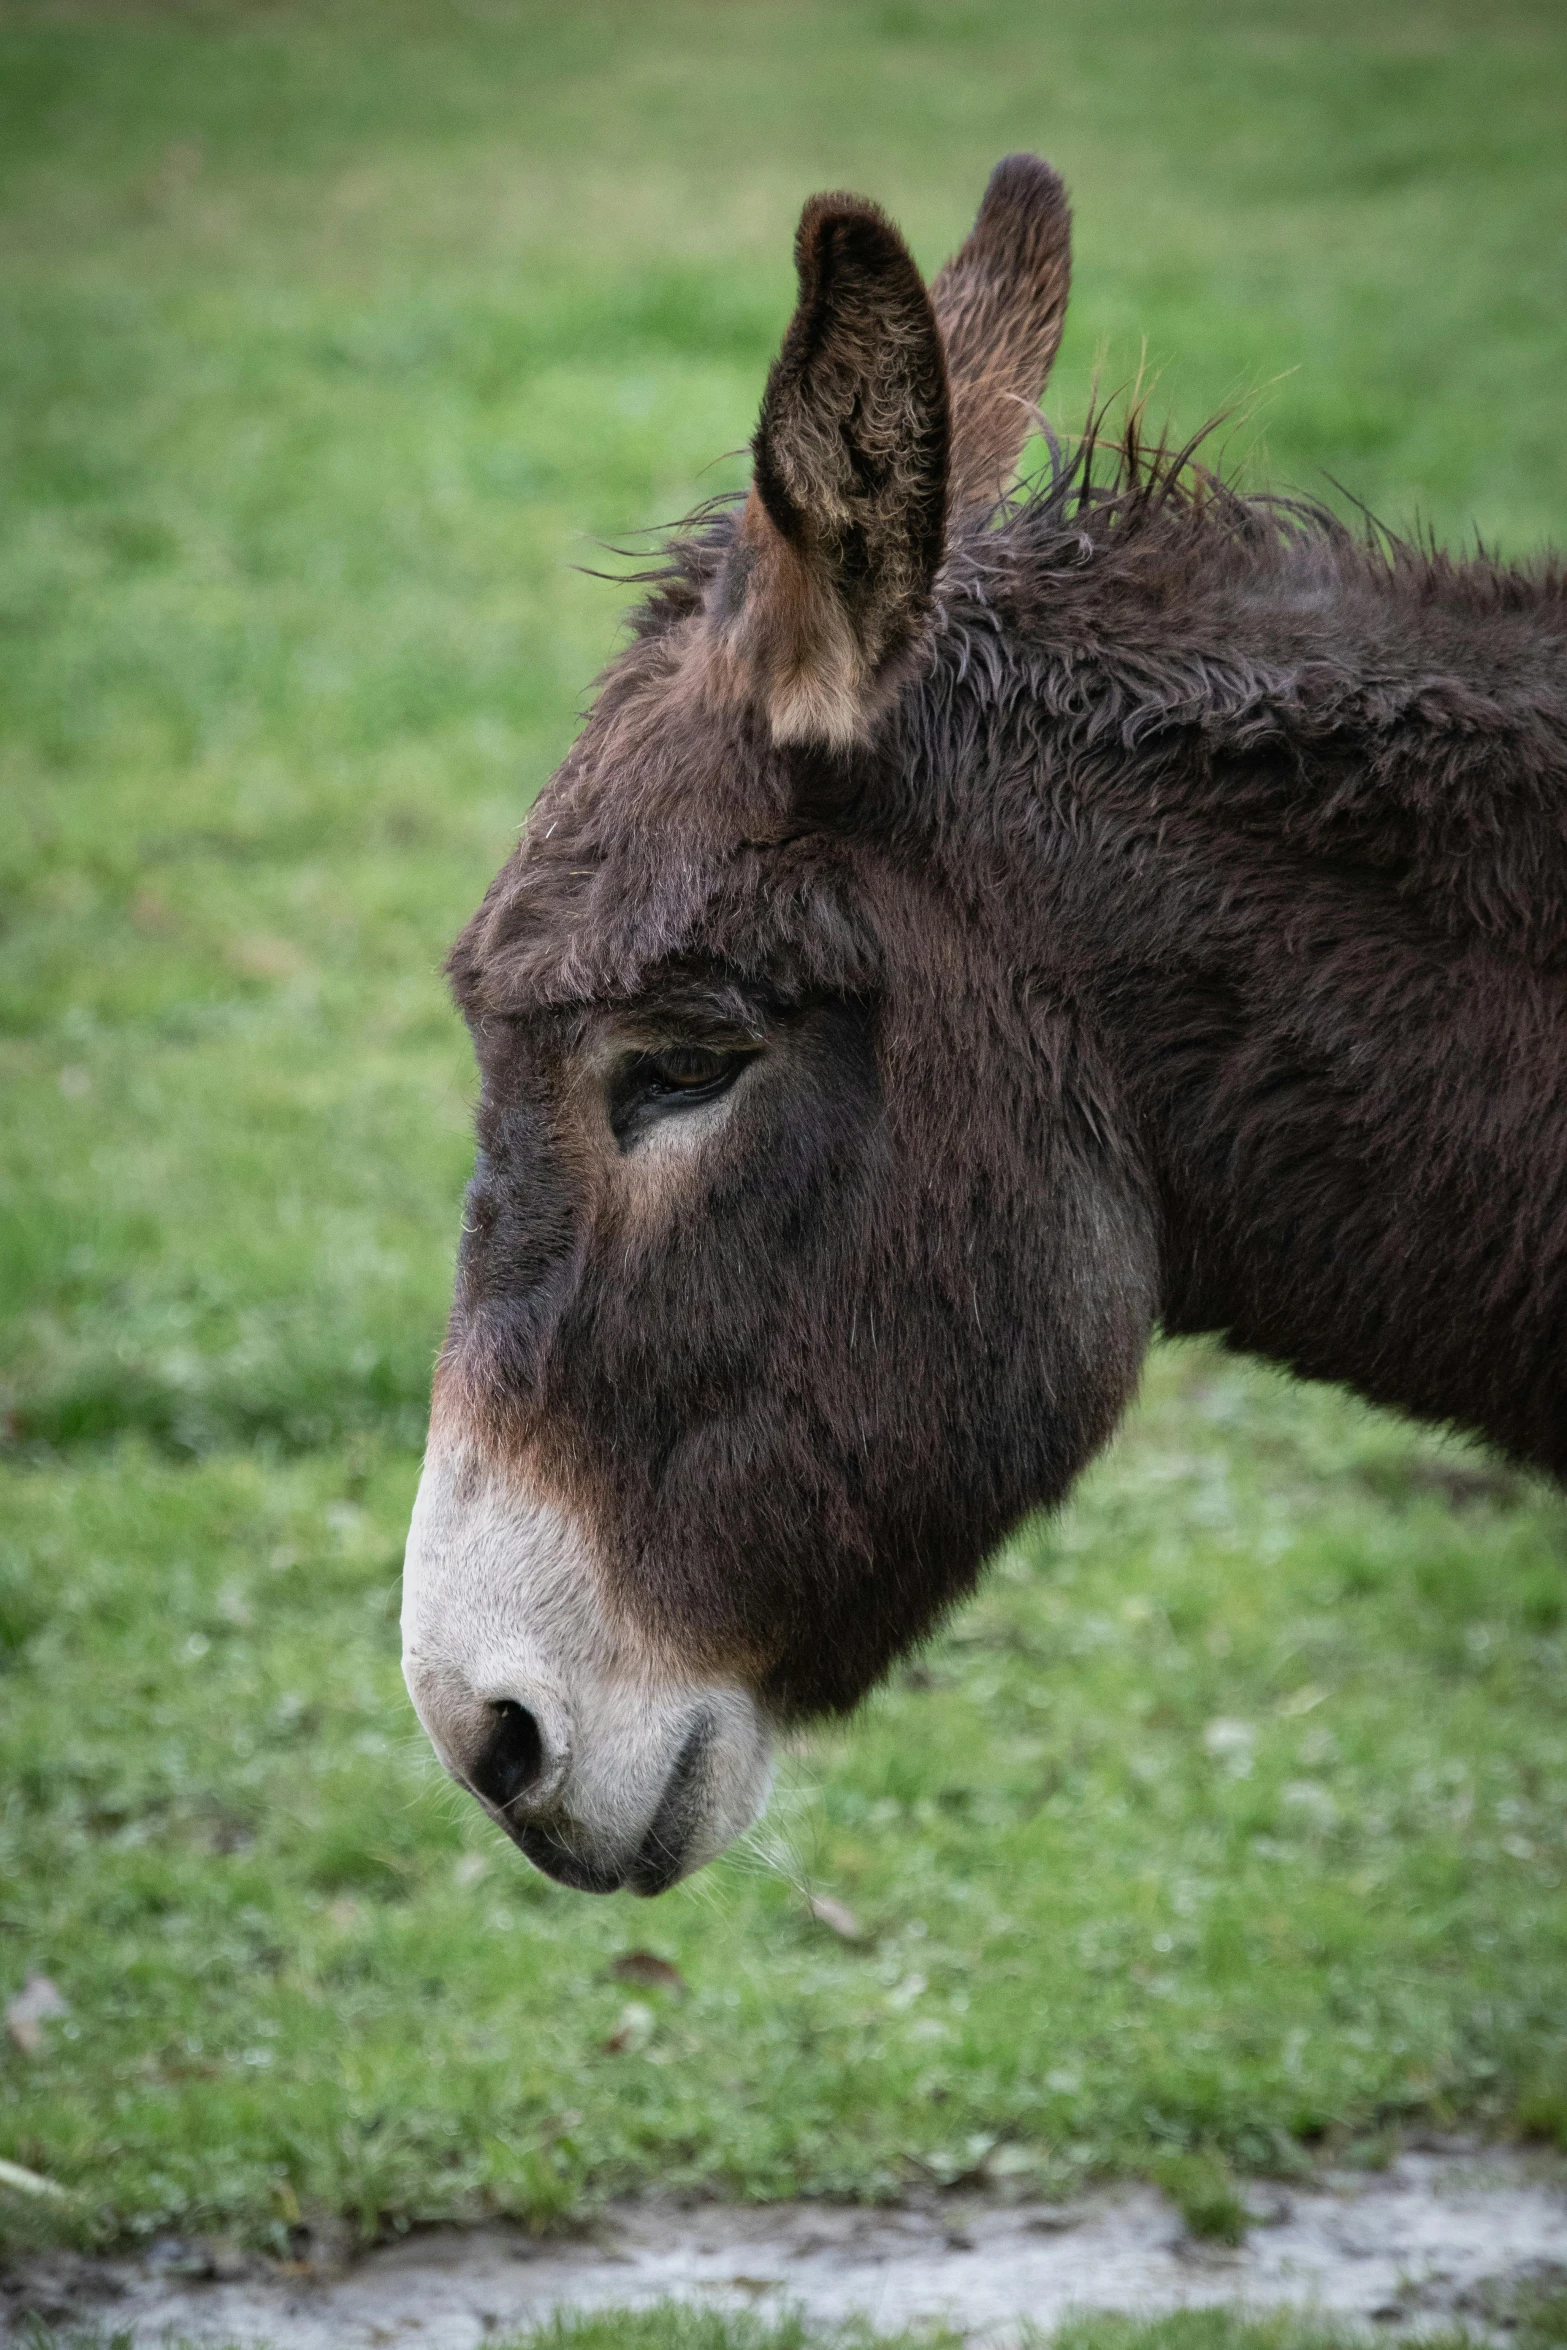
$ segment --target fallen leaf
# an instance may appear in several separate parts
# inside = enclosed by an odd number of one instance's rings
[[[5,2013],[7,2030],[16,2046],[28,2055],[40,2053],[44,2045],[43,2023],[69,2013],[68,2003],[52,1980],[42,1974],[28,1977],[22,1990],[8,2002]]]
[[[903,2157],[913,2168],[945,2190],[979,2184],[987,2176],[985,2152],[976,2160],[952,2150],[936,2149],[924,2155],[911,2149],[903,2149]],[[947,2236],[954,2249],[972,2249],[971,2239],[954,2242],[954,2235],[961,2231],[954,2231]],[[980,2140],[985,2146],[988,2153],[988,2142]]]
[[[655,2024],[654,2012],[641,2002],[629,2002],[622,2011],[616,2029],[604,2043],[604,2053],[611,2054],[636,2053],[646,2046],[652,2036]]]
[[[44,2176],[9,2160],[0,2159],[0,2185],[31,2196],[65,2200],[69,2198],[69,2190]]]
[[[811,1916],[845,1941],[856,1942],[864,1939],[864,1930],[856,1914],[845,1904],[828,1895],[814,1895],[809,1898],[808,1906]]]
[[[678,1996],[684,1996],[688,1988],[678,1969],[670,1962],[645,1949],[634,1949],[620,1955],[613,1961],[609,1971],[613,1979],[647,1988],[666,1990]]]
[[[1294,1719],[1303,1717],[1328,1699],[1331,1692],[1325,1688],[1309,1683],[1280,1699],[1276,1709],[1281,1718]]]

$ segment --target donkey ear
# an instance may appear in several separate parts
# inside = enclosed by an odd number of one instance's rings
[[[944,545],[948,455],[948,393],[941,341],[925,285],[899,233],[875,206],[849,195],[823,195],[806,205],[796,238],[798,305],[768,379],[753,448],[753,484],[718,592],[714,615],[722,645],[750,696],[765,706],[775,740],[845,747],[864,737],[925,617]]]
[[[945,345],[952,407],[952,495],[954,508],[991,505],[1002,495],[1025,440],[1060,340],[1070,281],[1070,212],[1063,183],[1047,163],[1031,154],[1016,154],[998,163],[990,179],[973,230],[931,286],[931,297]]]

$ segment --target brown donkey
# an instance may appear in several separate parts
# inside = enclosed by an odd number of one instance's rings
[[[1522,1460],[1567,1468],[1567,588],[1560,570],[1449,562],[1121,446],[1104,477],[1086,452],[1022,495],[1007,488],[1060,334],[1068,280],[1068,207],[1054,173],[1024,156],[998,167],[969,241],[927,290],[892,224],[856,197],[813,199],[798,230],[799,304],[765,388],[750,495],[676,544],[578,741],[451,957],[482,1073],[477,1159],[406,1569],[405,1673],[438,1754],[541,1867],[581,1888],[658,1891],[717,1852],[762,1806],[772,1724],[853,1704],[961,1593],[1020,1514],[1059,1501],[1131,1397],[1152,1327],[1205,1332],[1408,1410],[1478,1429]]]

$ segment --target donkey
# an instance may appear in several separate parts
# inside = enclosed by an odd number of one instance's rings
[[[1298,503],[1239,496],[1186,453],[1086,444],[1024,490],[1011,483],[1062,328],[1070,261],[1066,195],[1043,161],[1016,155],[996,168],[969,239],[928,288],[890,220],[858,197],[812,199],[797,231],[798,305],[766,384],[745,502],[706,511],[668,551],[580,736],[449,960],[482,1075],[477,1156],[405,1570],[405,1677],[440,1758],[537,1865],[573,1887],[656,1893],[710,1858],[759,1814],[777,1725],[851,1707],[962,1593],[1021,1514],[1057,1503],[1124,1411],[1153,1329],[1206,1333],[1407,1411],[1476,1429],[1521,1461],[1567,1469],[1567,583],[1559,566],[1452,560]]]

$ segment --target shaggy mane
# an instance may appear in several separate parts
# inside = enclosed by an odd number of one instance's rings
[[[1082,431],[1068,442],[1044,425],[1047,463],[989,510],[967,518],[948,553],[940,602],[989,600],[988,589],[1029,564],[1048,572],[1090,563],[1145,587],[1154,565],[1196,566],[1207,580],[1227,564],[1247,573],[1329,558],[1337,578],[1484,615],[1536,608],[1541,600],[1567,600],[1567,573],[1554,553],[1508,564],[1496,558],[1477,537],[1472,554],[1455,558],[1420,526],[1407,536],[1357,501],[1358,529],[1316,497],[1241,486],[1238,472],[1207,461],[1205,453],[1231,419],[1221,412],[1186,439],[1148,434],[1144,409],[1137,403],[1116,423],[1102,405],[1090,409]],[[732,545],[745,492],[727,491],[708,499],[664,533],[654,559],[635,569],[592,573],[647,592],[625,617],[635,642],[658,641],[698,612]],[[609,551],[639,563],[631,549]]]

